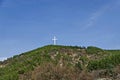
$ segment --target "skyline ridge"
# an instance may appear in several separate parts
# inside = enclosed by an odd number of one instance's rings
[[[119,28],[120,22],[120,1],[118,0],[91,0],[93,1],[87,0],[74,0],[76,1],[70,0],[59,0],[30,0],[0,0],[0,52],[0,57],[10,57],[14,55],[18,55],[19,54],[33,49],[41,46],[48,45],[53,43],[51,40],[54,35],[59,39],[59,43],[57,44],[64,45],[69,45],[76,46],[74,45],[81,46],[96,46],[105,49],[120,49],[120,26]]]

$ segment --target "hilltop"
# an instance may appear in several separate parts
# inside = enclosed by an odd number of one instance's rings
[[[98,80],[102,78],[105,78],[111,80],[120,80],[120,50],[106,50],[96,47],[91,46],[87,47],[69,46],[53,45],[49,45],[27,52],[23,53],[19,55],[16,55],[2,62],[0,62],[0,80]]]

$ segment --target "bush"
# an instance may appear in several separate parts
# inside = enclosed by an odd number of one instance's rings
[[[94,60],[89,62],[88,69],[91,70],[104,69],[110,69],[119,64],[120,64],[120,53],[116,53],[118,54],[113,54],[105,57],[99,60]]]
[[[98,54],[99,52],[103,52],[103,50],[99,48],[91,46],[87,47],[87,53],[90,54]]]

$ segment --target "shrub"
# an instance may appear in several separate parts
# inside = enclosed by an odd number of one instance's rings
[[[91,46],[87,47],[87,53],[90,54],[98,54],[99,52],[103,52],[103,50],[99,48]]]

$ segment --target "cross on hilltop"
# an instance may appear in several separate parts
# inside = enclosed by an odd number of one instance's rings
[[[53,44],[56,45],[57,38],[54,36],[55,37],[51,40],[53,40]]]

